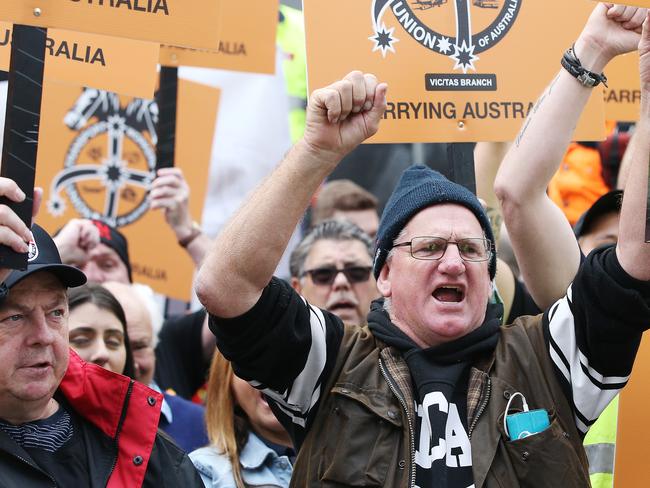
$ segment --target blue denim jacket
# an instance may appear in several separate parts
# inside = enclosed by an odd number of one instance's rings
[[[243,481],[248,485],[259,487],[278,487],[285,488],[289,486],[292,470],[292,466],[286,456],[279,456],[250,431],[246,444],[240,454],[240,464]],[[228,458],[224,454],[219,454],[214,447],[208,446],[196,450],[190,453],[190,457],[207,488],[235,488],[236,486],[232,472],[232,467]]]

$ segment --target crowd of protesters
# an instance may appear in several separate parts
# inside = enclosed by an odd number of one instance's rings
[[[403,172],[384,208],[374,195],[350,180],[327,180],[341,160],[380,128],[389,86],[371,74],[355,71],[310,95],[303,135],[213,240],[189,216],[190,189],[180,169],[160,169],[150,191],[151,211],[160,211],[197,267],[196,293],[203,307],[183,316],[162,317],[149,288],[133,282],[127,238],[102,220],[72,219],[52,237],[34,222],[30,230],[8,206],[0,206],[0,244],[29,256],[26,270],[0,269],[0,487],[139,486],[212,488],[345,486],[426,487],[612,487],[618,393],[629,379],[643,332],[650,323],[650,248],[645,242],[650,140],[650,19],[646,9],[599,3],[513,143],[476,143],[474,158],[478,195],[424,165],[413,165]],[[570,141],[579,118],[610,59],[638,48],[640,57],[641,107],[631,140],[597,190],[588,189],[589,203],[576,218],[572,205],[555,202],[557,170],[577,144]],[[0,177],[0,196],[17,203],[26,198],[14,181]],[[290,252],[288,276],[274,276],[285,250]],[[306,221],[299,244],[287,248],[296,228]],[[33,212],[37,223],[42,191],[35,189]]]

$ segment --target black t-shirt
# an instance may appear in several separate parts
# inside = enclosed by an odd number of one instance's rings
[[[57,412],[48,418],[23,424],[19,426],[13,426],[0,422],[0,428],[4,431],[29,454],[33,461],[61,487],[90,486],[90,480],[87,455],[79,419],[73,409],[67,410],[62,405]]]
[[[203,310],[189,314],[165,320],[159,335],[159,341],[155,350],[156,358],[155,381],[163,391],[170,389],[183,398],[191,400],[196,391],[205,383],[209,367],[209,361],[204,361],[202,343],[202,328],[207,313]]]

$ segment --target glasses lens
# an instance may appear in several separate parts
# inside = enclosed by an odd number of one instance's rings
[[[439,259],[444,254],[447,243],[446,239],[434,237],[417,237],[412,239],[411,244],[411,252],[413,257],[417,259]]]
[[[347,267],[342,270],[346,277],[350,283],[358,283],[368,281],[370,276],[371,268],[369,267]]]
[[[459,240],[457,245],[462,258],[469,261],[483,261],[488,259],[489,253],[489,244],[487,240],[482,238],[470,238]]]
[[[336,268],[318,268],[307,272],[309,273],[314,284],[319,285],[328,285],[332,284],[338,272]]]
[[[369,279],[372,268],[370,267],[353,266],[341,269],[331,268],[319,268],[308,271],[314,284],[319,285],[331,285],[335,280],[338,273],[342,271],[349,283],[358,283],[367,281]]]

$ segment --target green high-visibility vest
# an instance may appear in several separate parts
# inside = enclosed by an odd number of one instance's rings
[[[294,143],[302,137],[305,126],[307,99],[306,62],[304,20],[302,11],[281,4],[280,9],[280,21],[278,25],[277,36],[278,45],[285,54],[283,65],[286,89],[289,100],[289,122],[291,139]]]
[[[593,488],[612,488],[614,476],[615,448],[617,431],[617,427],[619,396],[617,395],[607,407],[589,430],[583,442],[589,462],[589,470],[591,483]]]

